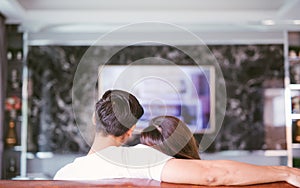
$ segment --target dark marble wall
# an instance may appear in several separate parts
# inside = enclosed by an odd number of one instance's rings
[[[82,140],[77,128],[73,113],[72,104],[72,93],[71,91],[73,79],[78,63],[83,54],[87,48],[85,47],[69,47],[47,46],[43,46],[39,47],[30,47],[28,57],[28,64],[30,71],[32,87],[32,96],[29,100],[30,112],[29,123],[29,127],[32,132],[31,134],[32,138],[29,138],[29,144],[28,149],[35,151],[75,152],[84,151],[88,148],[85,144],[84,140]]]
[[[215,140],[208,150],[213,151],[217,151],[231,149],[244,149],[249,150],[264,149],[265,141],[265,129],[263,123],[263,93],[265,88],[283,87],[283,79],[284,75],[283,66],[283,45],[211,45],[209,48],[216,58],[223,73],[225,80],[227,92],[227,109],[222,127]],[[31,136],[29,139],[30,149],[34,151],[51,151],[63,153],[70,152],[86,152],[89,147],[81,136],[75,121],[72,109],[72,100],[71,90],[75,72],[78,64],[83,55],[88,48],[84,46],[33,46],[29,48],[28,62],[31,73],[31,79],[33,87],[33,93],[30,99],[30,124]],[[175,63],[180,64],[194,64],[193,60],[186,54],[172,47],[166,46],[134,46],[123,49],[111,58],[111,63],[118,64],[128,64],[136,60],[147,57],[159,57],[170,60]],[[100,51],[103,56],[117,47],[104,46],[95,48],[95,53]],[[185,45],[185,49],[198,49],[195,46],[191,47]],[[218,103],[218,94],[216,90],[217,100]],[[192,51],[197,54],[197,50]],[[202,137],[197,134],[197,138]]]
[[[255,150],[256,149],[264,149],[265,145],[265,128],[263,123],[264,103],[264,90],[267,88],[283,88],[284,68],[283,49],[283,45],[236,45],[232,46],[211,46],[210,48],[220,64],[226,82],[227,98],[227,108],[226,113],[220,133],[214,143],[214,149],[218,150],[237,149]]]

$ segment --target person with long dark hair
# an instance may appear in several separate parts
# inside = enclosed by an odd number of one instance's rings
[[[160,116],[150,119],[149,126],[142,131],[140,137],[140,143],[145,145],[150,146],[166,154],[174,157],[180,159],[200,159],[199,150],[199,145],[193,135],[193,134],[185,123],[179,119],[173,116]]]

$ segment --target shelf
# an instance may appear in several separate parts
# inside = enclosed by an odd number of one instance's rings
[[[296,62],[294,61],[299,62],[300,62],[300,57],[295,57],[293,58],[289,57],[288,60],[290,62]]]
[[[296,120],[300,119],[300,114],[291,114],[291,118],[294,120]]]
[[[300,90],[300,84],[289,84],[289,86],[288,86],[290,90]]]
[[[292,146],[293,149],[300,149],[300,143],[293,143]]]
[[[300,143],[294,143],[293,142],[292,147],[293,158],[299,158],[300,160]]]
[[[18,145],[15,146],[7,148],[4,148],[4,151],[19,152],[22,151],[22,146]]]

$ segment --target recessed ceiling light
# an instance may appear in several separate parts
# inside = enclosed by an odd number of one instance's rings
[[[262,23],[264,25],[275,25],[275,21],[273,20],[263,20]]]

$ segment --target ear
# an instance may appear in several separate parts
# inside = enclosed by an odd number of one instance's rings
[[[133,132],[136,127],[136,125],[133,125],[126,133],[127,136],[130,137],[131,137]]]
[[[95,112],[93,112],[92,118],[92,122],[95,127],[96,124],[96,119]]]

